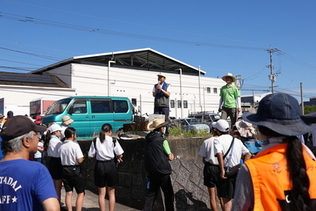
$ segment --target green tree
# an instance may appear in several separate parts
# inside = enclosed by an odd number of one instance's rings
[[[308,114],[311,113],[316,112],[316,105],[311,105],[313,106],[304,106],[304,114]]]

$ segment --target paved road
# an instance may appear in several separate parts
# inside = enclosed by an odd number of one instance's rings
[[[99,211],[98,202],[98,198],[97,194],[94,194],[93,192],[86,190],[85,199],[84,197],[83,211]],[[129,207],[125,206],[121,204],[116,203],[115,210],[116,211],[138,211],[138,209],[136,209]],[[62,193],[61,200],[62,198],[62,203],[65,203],[65,194],[64,187],[62,189]],[[75,205],[76,194],[74,190],[73,197],[73,209]],[[108,210],[108,200],[106,200],[106,210]],[[65,204],[63,206],[65,211]]]

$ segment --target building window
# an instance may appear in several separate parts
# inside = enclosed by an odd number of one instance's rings
[[[136,106],[137,106],[137,99],[136,98],[132,98],[132,100],[131,100],[133,105]]]
[[[207,93],[211,93],[211,88],[209,87],[206,88]]]
[[[181,108],[182,107],[181,102],[179,99],[177,102],[177,108]]]
[[[183,106],[184,108],[188,108],[188,101],[186,100],[183,101]]]
[[[175,101],[174,100],[170,100],[170,106],[171,108],[175,108]]]
[[[213,88],[213,93],[216,94],[217,94],[217,88]]]

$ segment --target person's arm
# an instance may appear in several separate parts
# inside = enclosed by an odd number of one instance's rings
[[[222,108],[222,106],[223,100],[221,96],[219,102],[219,107],[218,111],[221,112]]]
[[[254,196],[252,180],[248,169],[246,165],[242,164],[237,176],[235,189],[234,198],[232,206],[232,211],[246,211],[253,210],[254,202]]]
[[[166,139],[163,143],[163,149],[165,154],[168,155],[168,159],[171,160],[175,159],[174,158],[174,154],[171,152],[168,141]]]
[[[93,141],[92,142],[90,146],[88,154],[88,158],[90,158],[91,159],[95,157],[96,152],[95,147]]]
[[[220,171],[220,178],[223,179],[227,179],[227,177],[225,177],[225,171],[224,167],[223,154],[221,153],[217,153],[215,156],[217,157],[219,165]]]
[[[253,155],[249,152],[245,155],[244,160],[245,161],[249,160],[252,156]]]
[[[59,202],[57,198],[49,198],[45,200],[42,203],[42,205],[45,211],[60,211],[60,206]]]
[[[237,109],[239,113],[241,110],[241,97],[237,97],[236,101],[237,105]]]

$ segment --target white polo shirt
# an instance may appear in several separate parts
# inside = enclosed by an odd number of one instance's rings
[[[62,144],[62,143],[58,137],[54,135],[52,135],[50,141],[49,139],[49,144],[47,150],[47,154],[50,158],[51,157],[59,158],[60,156],[59,152],[58,152],[60,147]]]
[[[249,151],[244,145],[240,139],[235,138],[234,143],[224,160],[224,166],[227,167],[231,167],[236,165],[240,163],[241,156],[247,154]],[[228,134],[224,134],[216,138],[214,142],[215,151],[215,155],[219,153],[222,153],[224,157],[226,152],[227,152],[229,148],[233,138],[232,136]]]
[[[101,161],[105,161],[114,159],[114,150],[116,155],[121,155],[125,152],[124,151],[118,141],[116,141],[116,146],[114,147],[113,141],[112,137],[108,136],[106,136],[104,141],[105,142],[101,143],[99,137],[96,138],[96,146],[97,150],[96,152],[95,147],[93,142],[92,140],[88,154],[89,157],[93,157],[96,156],[96,160]]]
[[[214,145],[215,137],[211,137],[211,138],[206,139],[203,143],[200,148],[199,155],[205,157],[205,161],[215,165],[218,165],[218,161],[216,157],[215,156],[215,149]]]
[[[75,165],[79,165],[79,164],[77,160],[84,157],[82,151],[78,142],[69,140],[65,140],[61,146],[59,150],[61,158],[61,161],[62,165],[71,166]]]

